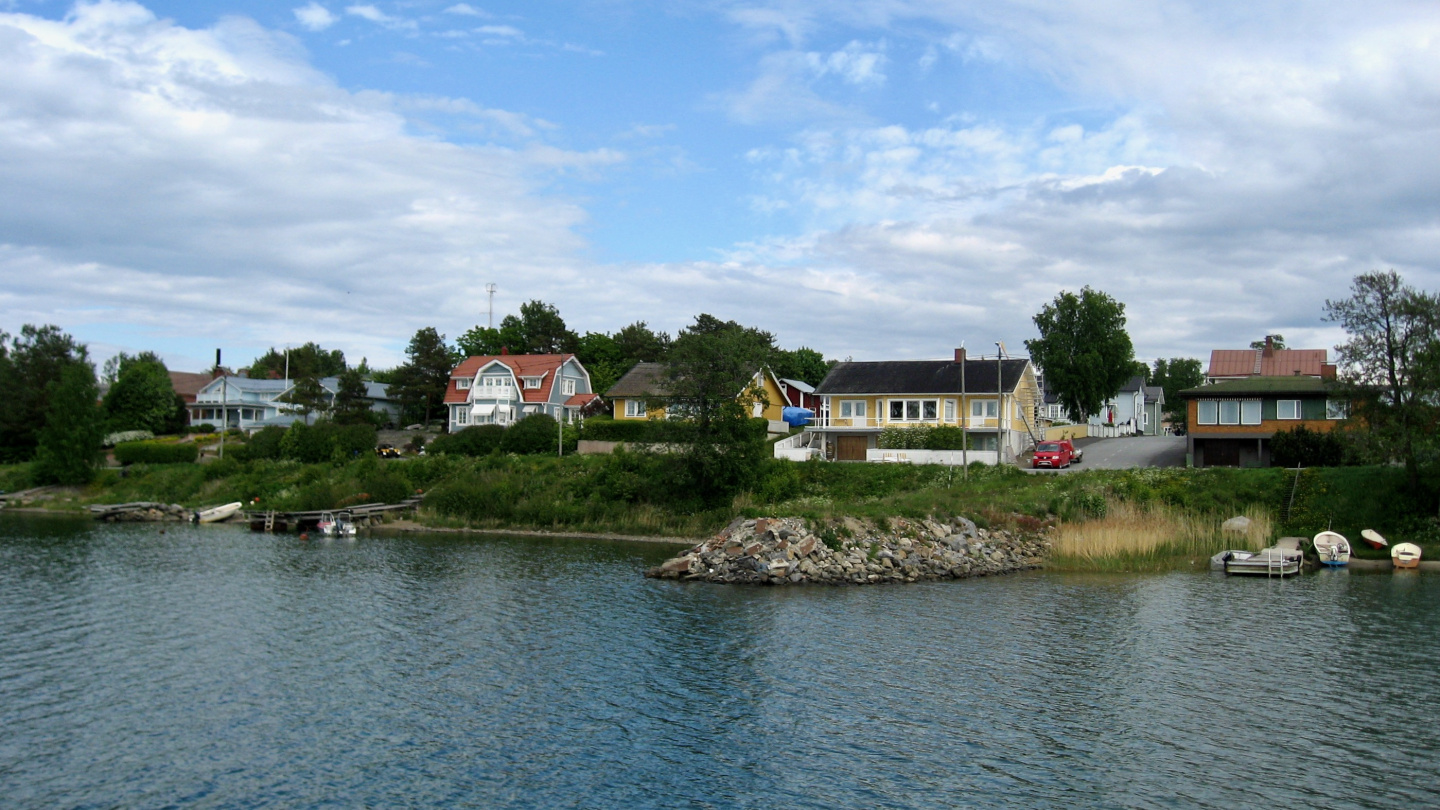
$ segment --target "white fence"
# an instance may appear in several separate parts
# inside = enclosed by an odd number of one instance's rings
[[[996,464],[996,451],[971,450],[962,452],[958,450],[896,450],[866,449],[866,462],[888,463],[937,464],[953,466],[960,466],[966,462],[973,463],[978,462],[992,466]]]
[[[774,458],[800,462],[805,461],[812,457],[819,456],[821,452],[818,444],[819,440],[816,434],[808,432],[803,432],[774,443]],[[815,442],[815,446],[810,446],[811,442]]]

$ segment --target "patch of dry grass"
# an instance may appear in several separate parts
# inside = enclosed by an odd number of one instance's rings
[[[1243,513],[1252,522],[1246,534],[1221,532],[1221,523],[1231,515],[1224,516],[1187,512],[1158,503],[1138,504],[1110,499],[1105,517],[1062,524],[1059,528],[1051,567],[1072,570],[1152,570],[1177,567],[1177,563],[1188,559],[1192,565],[1222,550],[1236,548],[1260,549],[1269,543],[1274,524],[1268,511],[1254,505]]]

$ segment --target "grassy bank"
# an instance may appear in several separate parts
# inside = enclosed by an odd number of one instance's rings
[[[52,508],[79,509],[89,503],[153,500],[200,506],[239,500],[257,509],[331,509],[362,502],[397,501],[419,489],[428,496],[419,519],[429,525],[686,536],[698,537],[719,529],[736,516],[794,515],[813,519],[913,517],[962,514],[984,525],[1031,530],[1054,525],[1058,548],[1052,566],[1077,570],[1154,570],[1183,567],[1237,542],[1219,535],[1219,522],[1236,515],[1250,515],[1258,528],[1244,543],[1256,547],[1284,535],[1311,535],[1328,527],[1357,539],[1361,528],[1375,528],[1394,542],[1419,542],[1429,558],[1440,556],[1440,532],[1425,501],[1406,494],[1402,471],[1384,466],[1305,470],[1297,483],[1293,472],[1275,469],[1085,471],[1061,476],[1035,476],[1009,468],[972,467],[969,472],[937,466],[766,462],[756,485],[723,508],[701,508],[676,489],[667,458],[640,454],[619,455],[554,457],[497,455],[474,458],[442,455],[394,460],[367,457],[346,463],[303,464],[295,461],[223,461],[204,464],[137,464],[123,470],[104,470],[92,485],[48,502]],[[28,485],[28,466],[0,467],[0,487],[13,492]]]

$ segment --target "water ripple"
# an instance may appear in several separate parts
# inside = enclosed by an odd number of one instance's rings
[[[1329,572],[1281,583],[1192,574],[1144,577],[1046,575],[876,588],[725,588],[643,580],[638,573],[667,554],[663,547],[517,538],[365,537],[355,544],[317,544],[215,527],[108,526],[5,516],[0,525],[0,788],[6,806],[173,806],[864,807],[1408,807],[1440,804],[1440,734],[1434,723],[1440,648],[1440,578]]]

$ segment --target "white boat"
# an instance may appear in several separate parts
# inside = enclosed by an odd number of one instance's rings
[[[1393,567],[1399,569],[1418,568],[1421,556],[1421,549],[1418,545],[1411,543],[1399,543],[1392,548],[1391,553]]]
[[[1223,551],[1211,558],[1212,569],[1223,570],[1226,574],[1276,576],[1282,577],[1298,574],[1303,566],[1303,555],[1300,549],[1301,538],[1281,538],[1275,545],[1258,551],[1238,550]]]
[[[1335,567],[1348,565],[1351,553],[1351,548],[1347,539],[1340,534],[1332,531],[1325,531],[1314,535],[1313,544],[1317,555],[1322,565]]]
[[[329,512],[322,512],[320,520],[317,527],[323,536],[330,537],[354,537],[356,533],[356,527],[349,512],[343,511],[334,516]]]
[[[1377,532],[1371,529],[1366,529],[1361,531],[1361,535],[1365,542],[1373,548],[1378,549],[1382,548],[1388,545],[1388,541]]]
[[[211,523],[224,520],[236,514],[244,505],[240,502],[232,502],[223,505],[196,511],[193,518],[194,523]]]

